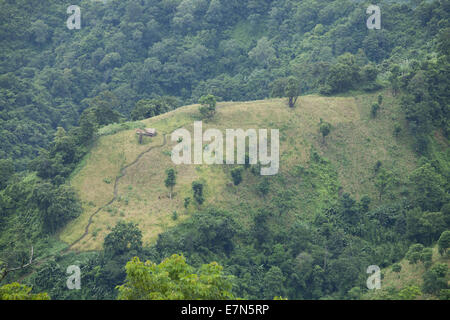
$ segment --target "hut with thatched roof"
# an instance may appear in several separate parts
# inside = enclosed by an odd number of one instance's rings
[[[144,136],[148,136],[151,137],[156,136],[157,132],[155,128],[146,128],[144,129],[138,129],[137,128],[136,133],[139,137],[139,142],[141,145],[142,141],[142,137]]]

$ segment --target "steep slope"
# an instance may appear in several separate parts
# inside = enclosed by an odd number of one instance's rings
[[[395,124],[405,125],[396,100],[387,91],[381,93],[384,97],[383,104],[375,120],[370,115],[370,106],[377,100],[378,94],[364,94],[353,97],[324,97],[311,95],[301,97],[295,109],[289,109],[284,99],[279,99],[245,102],[218,103],[218,112],[212,121],[203,123],[203,129],[218,128],[225,134],[225,129],[280,129],[280,170],[278,175],[269,177],[271,185],[266,200],[280,196],[278,190],[289,189],[296,195],[291,200],[292,206],[285,209],[285,224],[294,219],[310,219],[333,202],[342,192],[348,192],[358,198],[365,194],[372,194],[373,199],[378,198],[374,183],[374,166],[378,160],[400,179],[405,179],[414,167],[416,161],[406,136],[393,137]],[[186,197],[192,197],[192,181],[200,179],[205,183],[205,207],[209,204],[228,209],[238,215],[243,224],[248,220],[247,209],[264,207],[266,202],[256,191],[256,186],[262,178],[245,171],[243,181],[238,187],[231,184],[230,165],[174,165],[170,159],[171,150],[176,143],[171,142],[170,135],[175,129],[183,127],[193,132],[193,121],[199,120],[198,104],[180,108],[169,113],[143,121],[137,125],[156,128],[160,134],[153,138],[145,138],[143,145],[139,144],[134,130],[127,130],[108,135],[112,128],[102,128],[103,134],[71,178],[71,182],[82,200],[84,212],[60,234],[60,238],[76,250],[99,250],[105,236],[119,220],[136,221],[143,233],[144,244],[148,245],[154,242],[158,234],[185,219],[198,208],[191,204],[186,211],[183,205]],[[174,189],[174,197],[170,200],[164,182],[166,169],[172,167],[177,170],[177,183]],[[323,142],[319,130],[320,119],[330,123],[332,127],[330,135]],[[312,153],[319,155],[322,160],[318,164],[311,161]],[[172,219],[174,210],[178,216],[177,220]],[[395,190],[384,197],[394,196]]]

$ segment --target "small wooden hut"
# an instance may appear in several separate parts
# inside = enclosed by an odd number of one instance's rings
[[[156,136],[157,133],[155,128],[146,128],[144,129],[138,129],[137,128],[136,133],[139,137],[139,142],[141,145],[142,141],[142,137],[144,136],[148,136],[151,137]]]

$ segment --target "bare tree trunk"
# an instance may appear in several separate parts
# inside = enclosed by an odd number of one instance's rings
[[[288,104],[290,108],[294,108],[298,98],[298,96],[296,97],[289,97],[289,99]]]

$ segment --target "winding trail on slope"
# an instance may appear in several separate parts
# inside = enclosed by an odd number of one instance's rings
[[[90,227],[92,223],[94,217],[102,210],[106,207],[110,205],[117,200],[118,192],[118,184],[121,178],[125,175],[125,171],[129,168],[134,165],[146,154],[155,149],[161,148],[165,146],[167,142],[166,136],[167,134],[163,132],[163,142],[161,145],[153,146],[138,155],[136,159],[132,162],[121,169],[119,175],[115,178],[113,198],[107,203],[97,209],[89,218],[88,223],[85,228],[85,230],[82,236],[70,244],[68,247],[61,251],[62,253],[66,253],[69,251],[84,238],[87,236]]]
[[[103,209],[114,202],[117,198],[118,192],[118,183],[123,176],[125,175],[125,171],[130,167],[134,165],[146,154],[155,149],[161,148],[165,146],[167,142],[166,133],[162,133],[163,135],[163,143],[160,145],[152,146],[138,155],[136,159],[132,162],[121,169],[119,174],[115,180],[113,198],[107,203],[96,210],[89,218],[88,223],[82,236],[73,242],[67,247],[51,255],[41,259],[32,261],[33,267],[37,267],[41,265],[52,257],[59,253],[66,253],[72,249],[78,243],[88,234],[89,228],[91,226],[93,217],[97,214]],[[32,273],[33,269],[28,273],[22,276],[17,280],[20,282]]]

